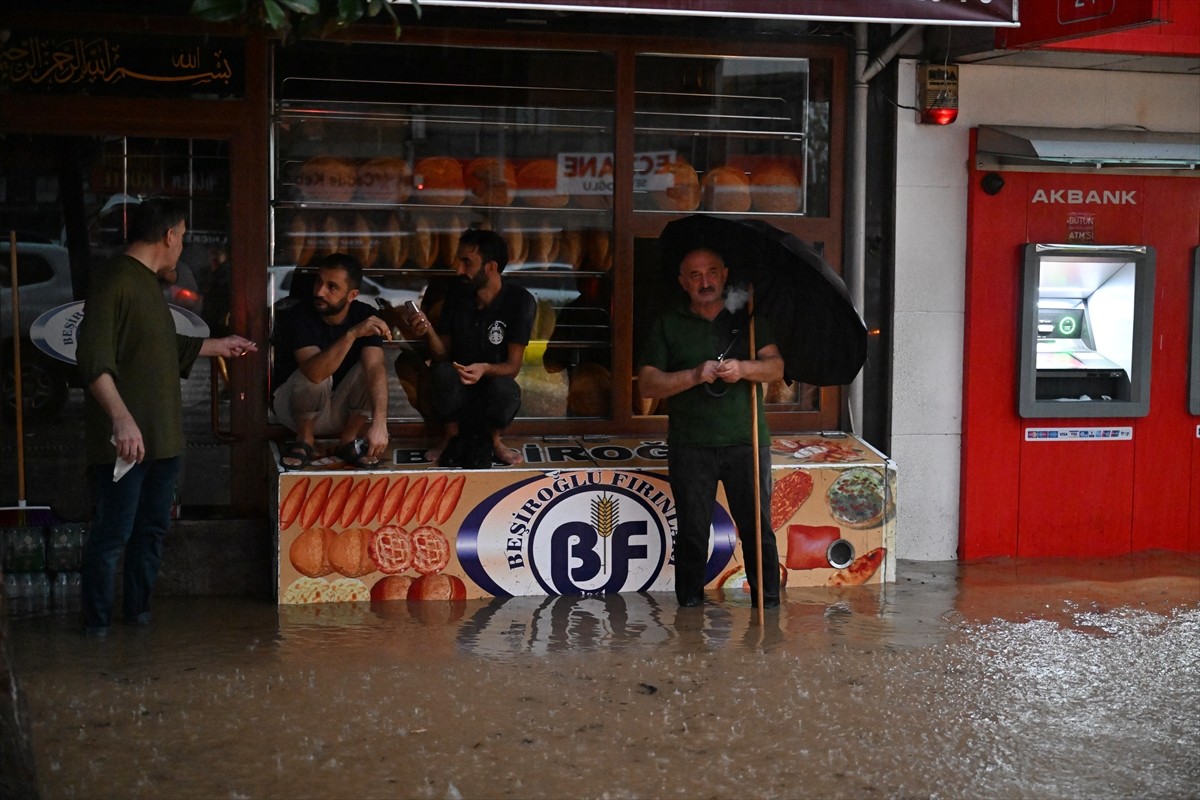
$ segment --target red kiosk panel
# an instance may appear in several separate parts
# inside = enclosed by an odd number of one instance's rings
[[[1188,365],[1193,250],[1200,245],[1200,182],[1194,177],[1168,174],[1116,175],[1090,169],[1046,172],[980,169],[972,157],[969,194],[964,346],[963,446],[961,478],[960,557],[1113,555],[1148,549],[1200,550],[1200,417],[1188,412]],[[1029,243],[1147,246],[1156,252],[1148,414],[1139,417],[1069,418],[1021,418],[1018,413],[1018,391],[1023,248]],[[1056,442],[1037,438],[1062,435]]]

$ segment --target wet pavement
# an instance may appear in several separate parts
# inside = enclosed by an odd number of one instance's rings
[[[31,713],[33,745],[42,797],[225,798],[695,798],[758,797],[1200,798],[1200,556],[1154,553],[1129,558],[958,563],[900,562],[895,585],[790,591],[761,628],[745,596],[713,597],[700,609],[679,609],[667,594],[288,607],[220,598],[162,598],[150,627],[117,628],[104,640],[83,639],[68,613],[11,619],[15,665]]]

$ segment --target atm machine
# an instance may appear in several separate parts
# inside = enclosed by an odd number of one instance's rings
[[[1155,257],[1153,248],[1142,246],[1110,246],[1031,244],[1025,246],[1021,337],[1019,412],[1022,417],[1136,417],[1148,414],[1152,315]]]

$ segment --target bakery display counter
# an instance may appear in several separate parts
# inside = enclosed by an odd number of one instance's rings
[[[426,460],[423,443],[396,441],[385,464],[371,470],[354,469],[334,458],[318,459],[301,471],[283,471],[272,445],[278,475],[273,483],[278,536],[277,587],[279,604],[445,599],[516,595],[574,595],[673,590],[672,544],[675,527],[674,503],[666,473],[666,444],[658,440],[598,436],[508,438],[526,459],[523,465],[476,471],[440,468]],[[894,463],[855,436],[835,433],[776,435],[771,440],[774,491],[769,509],[778,544],[785,587],[839,586],[894,581],[896,470]],[[717,496],[707,588],[748,600],[742,556],[723,495]]]

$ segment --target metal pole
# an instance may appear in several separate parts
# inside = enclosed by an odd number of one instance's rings
[[[869,84],[867,74],[869,60],[868,45],[868,28],[866,23],[854,23],[855,42],[854,81],[847,210],[848,214],[845,279],[852,303],[861,315],[864,309],[866,215],[866,145]],[[863,395],[861,371],[848,387],[847,401],[850,433],[858,434],[861,430]]]

